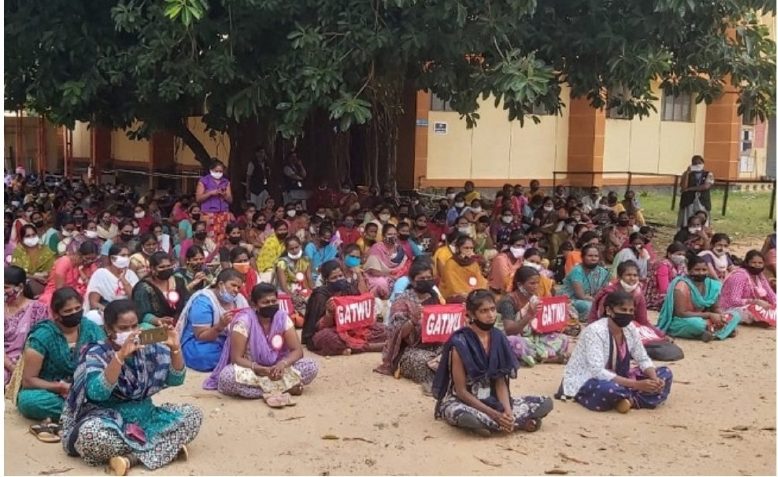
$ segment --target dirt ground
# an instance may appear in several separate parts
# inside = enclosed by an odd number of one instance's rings
[[[166,390],[155,397],[155,402],[190,402],[200,407],[206,416],[200,434],[190,446],[190,461],[174,463],[153,473],[158,475],[347,474],[541,474],[553,471],[579,475],[594,474],[639,474],[776,475],[775,445],[776,407],[775,331],[742,327],[737,338],[718,343],[680,342],[686,358],[669,364],[676,378],[668,402],[660,409],[632,411],[628,414],[590,412],[576,403],[555,401],[555,410],[544,420],[542,429],[533,434],[517,433],[484,439],[465,433],[433,419],[434,399],[422,396],[420,388],[409,381],[382,376],[372,372],[380,357],[376,354],[320,359],[320,374],[299,399],[297,406],[273,411],[262,402],[229,398],[200,389],[204,375],[191,371],[184,386]],[[5,475],[103,475],[103,468],[86,466],[80,459],[67,457],[59,444],[42,444],[26,431],[30,423],[19,416],[14,407],[5,406]],[[562,366],[542,365],[530,369],[522,368],[512,387],[513,394],[552,395],[562,376]],[[139,466],[130,475],[152,474]]]

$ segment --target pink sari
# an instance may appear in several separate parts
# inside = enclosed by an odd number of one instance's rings
[[[25,308],[20,310],[12,316],[6,316],[4,319],[4,341],[5,345],[4,350],[5,354],[12,362],[17,363],[20,357],[30,329],[38,322],[48,318],[48,310],[46,306],[39,302],[34,300],[30,300]],[[6,368],[5,373],[5,385],[10,381],[11,374]]]
[[[375,296],[384,299],[388,298],[395,281],[400,277],[406,275],[410,267],[411,260],[399,244],[394,250],[389,249],[382,241],[372,246],[369,251],[367,260],[363,267],[367,273],[365,274],[369,289]],[[402,253],[403,256],[399,263],[391,259],[397,260],[397,253]]]
[[[758,275],[755,280],[744,268],[737,268],[724,280],[721,291],[719,302],[720,308],[725,311],[738,310],[742,313],[742,322],[751,324],[754,320],[747,308],[748,306],[747,302],[754,300],[762,300],[770,304],[774,310],[776,306],[776,294],[766,277],[762,274]]]

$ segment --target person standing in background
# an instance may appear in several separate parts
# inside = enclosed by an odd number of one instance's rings
[[[709,216],[711,209],[711,201],[710,190],[714,183],[714,178],[711,172],[704,170],[704,159],[698,155],[692,156],[691,166],[685,171],[681,177],[680,182],[682,189],[677,224],[677,228],[683,228],[687,223],[689,218],[700,210],[705,210]],[[710,218],[704,225],[707,226],[710,224]]]
[[[264,208],[269,194],[268,182],[271,176],[269,167],[267,163],[267,155],[264,149],[259,145],[255,150],[254,158],[249,162],[247,172],[247,189],[249,193],[249,202],[253,203],[258,209]]]

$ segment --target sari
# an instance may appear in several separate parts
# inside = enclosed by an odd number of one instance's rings
[[[285,250],[285,244],[279,240],[277,235],[273,233],[264,243],[257,257],[256,264],[256,268],[260,274],[271,271]]]
[[[38,376],[42,379],[51,382],[66,381],[71,382],[78,362],[79,353],[88,344],[102,341],[106,339],[103,328],[86,319],[82,319],[79,329],[79,335],[75,346],[70,347],[60,329],[52,320],[45,320],[38,322],[31,330],[26,346],[39,354],[43,357],[43,363]],[[58,420],[62,412],[64,401],[62,396],[51,391],[42,389],[23,388],[18,393],[16,403],[18,409],[22,415],[30,419],[39,420],[47,418]]]
[[[523,258],[515,258],[509,250],[499,254],[492,260],[489,274],[488,285],[492,291],[503,292],[511,288],[513,277],[515,273],[523,264]]]
[[[378,242],[370,248],[367,259],[362,268],[365,272],[366,281],[371,292],[377,297],[385,299],[389,297],[392,288],[395,281],[400,277],[406,275],[410,267],[411,261],[399,244],[393,250],[388,248],[383,242]],[[380,275],[374,275],[369,272],[376,272]]]
[[[134,286],[132,293],[132,299],[136,305],[138,315],[142,323],[151,323],[153,319],[164,317],[171,317],[177,319],[184,307],[189,297],[189,294],[182,278],[171,277],[168,281],[168,286],[173,285],[168,293],[164,292],[154,285],[148,278],[140,281]]]
[[[62,417],[63,447],[70,456],[80,456],[90,465],[104,464],[115,455],[132,455],[152,471],[174,460],[181,449],[196,437],[202,420],[202,412],[190,404],[166,404],[155,406],[151,397],[168,387],[183,385],[186,368],[179,371],[172,368],[170,351],[165,345],[159,343],[145,346],[127,358],[115,385],[106,383],[104,373],[116,352],[110,343],[96,343],[83,350]]]
[[[277,311],[271,323],[269,335],[266,335],[253,309],[248,309],[238,314],[229,327],[229,335],[217,365],[201,387],[206,390],[217,390],[223,394],[255,399],[263,396],[265,390],[282,384],[278,382],[271,382],[268,377],[259,377],[251,369],[242,367],[231,362],[232,333],[237,332],[247,338],[246,358],[261,366],[272,367],[288,356],[289,349],[285,341],[278,350],[271,346],[271,338],[278,336],[283,337],[286,331],[295,327],[286,312],[282,310]],[[289,381],[306,385],[311,383],[318,373],[318,364],[313,360],[302,358],[287,368],[286,372],[294,375],[287,378]],[[278,389],[283,392],[289,389]]]
[[[732,315],[720,330],[712,330],[709,321],[701,317],[691,317],[683,318],[675,316],[675,291],[681,292],[681,299],[686,300],[693,310],[700,312],[704,312],[712,308],[719,300],[722,285],[720,281],[705,277],[705,294],[703,295],[692,281],[687,276],[677,276],[670,285],[664,303],[659,314],[658,327],[671,336],[692,339],[702,339],[704,332],[711,331],[714,337],[723,340],[732,334],[741,320],[741,313],[736,310],[727,311]]]
[[[488,284],[481,271],[480,266],[477,261],[473,260],[467,265],[462,265],[457,261],[457,257],[454,257],[445,264],[443,274],[440,278],[441,280],[440,287],[441,293],[446,300],[459,295],[466,295],[474,289],[486,288]],[[470,283],[471,278],[475,278],[475,286]]]
[[[60,276],[64,277],[64,286],[73,288],[83,297],[86,293],[86,288],[90,278],[97,267],[96,263],[85,268],[74,266],[71,256],[64,256],[59,258],[55,261],[43,292],[39,298],[40,302],[48,306],[56,289],[56,277]]]
[[[517,376],[518,363],[503,332],[495,328],[491,330],[489,351],[485,351],[478,337],[468,326],[455,331],[443,348],[440,362],[433,381],[432,392],[437,401],[435,408],[435,419],[443,419],[452,426],[457,426],[465,414],[473,417],[489,430],[495,432],[499,431],[499,425],[488,415],[464,403],[456,394],[453,383],[451,357],[455,348],[464,366],[468,391],[487,406],[501,413],[506,411],[496,395],[495,382],[501,379],[506,381],[515,424],[514,430],[524,428],[529,420],[545,417],[540,408],[549,398],[526,396],[513,398],[510,393],[509,381]]]
[[[709,250],[705,250],[698,253],[698,256],[702,258],[708,265],[713,267],[719,280],[724,281],[728,275],[728,268],[733,265],[729,252],[719,256]]]
[[[569,297],[579,316],[583,320],[588,316],[592,305],[592,301],[577,298],[573,287],[573,283],[579,283],[582,285],[584,294],[594,297],[601,289],[607,285],[610,279],[610,274],[608,270],[599,265],[595,268],[587,272],[588,271],[580,264],[575,266],[565,278],[563,282],[562,293]]]
[[[30,254],[26,246],[17,246],[13,251],[11,258],[11,264],[23,268],[29,277],[38,273],[44,273],[49,274],[56,258],[55,255],[49,248],[39,244],[36,248],[38,252],[34,255]]]
[[[276,275],[274,279],[278,292],[286,293],[286,291],[281,289],[279,280],[277,275],[279,269],[285,275],[287,287],[289,290],[289,295],[293,302],[295,311],[305,316],[305,314],[308,298],[311,290],[307,289],[305,281],[300,282],[297,278],[298,273],[306,277],[311,268],[311,263],[309,259],[304,256],[297,260],[290,259],[287,254],[280,258],[276,264]]]
[[[750,324],[754,322],[754,317],[748,309],[750,300],[761,300],[770,304],[773,310],[776,308],[776,294],[769,282],[763,273],[756,276],[751,275],[746,269],[738,267],[723,282],[719,304],[721,309],[731,313],[734,310],[741,313],[743,323]]]
[[[670,282],[678,276],[687,274],[687,269],[685,264],[678,266],[674,265],[669,259],[666,258],[652,264],[649,269],[648,278],[645,291],[646,300],[648,309],[657,311],[661,308],[668,290]]]
[[[124,288],[121,284],[118,277],[106,268],[98,268],[92,275],[88,283],[84,297],[84,301],[83,308],[85,316],[89,319],[94,321],[98,324],[102,325],[102,316],[95,310],[91,310],[89,294],[93,292],[98,293],[101,297],[100,302],[106,304],[118,299],[129,298],[126,294]],[[137,276],[132,270],[126,269],[125,276],[130,285],[134,287],[139,281]]]
[[[28,336],[28,334],[35,324],[41,321],[49,318],[48,307],[39,301],[33,300],[28,300],[27,304],[12,315],[8,315],[4,316],[4,350],[5,356],[15,364],[20,360],[23,348]],[[5,385],[9,383],[12,374],[6,369],[5,372]]]
[[[421,322],[423,311],[423,306],[438,304],[441,302],[434,293],[426,300],[422,302],[417,292],[409,288],[395,299],[390,308],[391,324],[387,328],[387,340],[382,351],[382,364],[373,370],[380,374],[394,376],[402,376],[420,384],[431,383],[434,378],[434,371],[428,364],[440,355],[443,345],[435,344],[424,344],[421,340]],[[403,336],[403,330],[408,322],[413,324],[407,336]]]

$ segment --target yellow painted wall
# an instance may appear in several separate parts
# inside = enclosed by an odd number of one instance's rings
[[[76,122],[72,135],[73,147],[73,157],[80,158],[84,158],[91,157],[91,132],[88,128],[88,123],[82,122]]]
[[[126,131],[122,130],[113,130],[111,133],[111,154],[114,159],[122,161],[144,163],[148,165],[150,160],[149,153],[150,153],[149,140],[133,140],[127,137]],[[133,129],[138,126],[134,124],[132,127]]]
[[[212,137],[205,130],[205,124],[201,121],[200,117],[193,117],[188,119],[189,128],[202,143],[212,157],[215,157],[227,164],[229,157],[229,139],[226,135],[220,134]],[[176,138],[176,144],[175,148],[176,152],[175,162],[182,165],[199,166],[199,162],[194,157],[192,152],[180,139]]]
[[[535,124],[530,118],[526,118],[523,128],[518,121],[508,121],[507,112],[500,107],[495,108],[493,98],[480,102],[480,120],[475,128],[467,129],[465,120],[460,120],[457,112],[429,111],[428,142],[428,160],[425,178],[429,180],[442,179],[495,179],[510,182],[515,179],[552,178],[554,169],[562,170],[566,168],[567,159],[568,120],[563,109],[562,116],[540,116],[542,122]],[[444,135],[435,134],[434,123],[442,121],[448,123],[448,133]],[[569,101],[569,90],[564,88],[561,99],[566,105]]]

